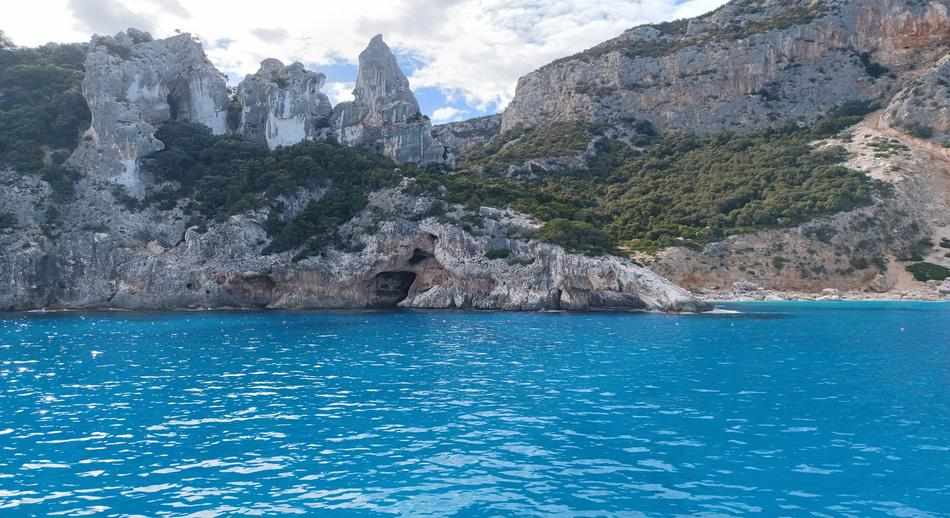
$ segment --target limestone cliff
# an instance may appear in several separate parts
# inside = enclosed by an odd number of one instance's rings
[[[448,158],[445,147],[433,140],[431,122],[421,112],[406,77],[399,67],[394,55],[381,36],[375,36],[359,57],[359,70],[354,95],[354,101],[340,104],[335,107],[333,115],[333,128],[340,143],[370,148],[399,162],[408,162],[424,164],[445,162]]]
[[[445,147],[449,158],[445,161],[453,167],[457,158],[466,154],[474,149],[487,144],[499,134],[501,123],[501,115],[492,115],[433,127],[432,132],[433,138]]]
[[[614,39],[579,54],[555,62],[520,79],[516,96],[504,114],[502,130],[541,125],[556,121],[581,121],[607,125],[632,118],[649,120],[659,128],[708,133],[723,131],[748,131],[795,122],[807,124],[848,100],[878,99],[897,90],[897,76],[928,66],[950,49],[950,2],[945,0],[734,0],[713,13],[694,19],[634,28]]]
[[[950,71],[950,53],[932,67],[906,85],[891,101],[884,114],[884,120],[888,125],[900,128],[922,138],[928,139],[932,138],[950,145]]]
[[[49,201],[49,189],[37,180],[14,173],[0,173],[0,204],[17,207],[19,224],[0,235],[0,309],[91,308],[159,309],[235,307],[302,308],[374,308],[389,307],[527,310],[556,309],[588,310],[600,308],[698,311],[708,307],[647,269],[617,257],[593,258],[566,253],[562,248],[526,238],[537,224],[511,212],[484,210],[479,227],[466,232],[457,221],[464,211],[441,218],[430,217],[433,200],[409,194],[403,188],[373,193],[368,208],[338,231],[350,246],[301,261],[293,261],[294,252],[268,255],[262,253],[270,238],[264,228],[267,212],[252,212],[209,225],[206,229],[187,226],[180,210],[128,210],[111,197],[105,179],[89,176],[79,182],[76,199],[62,208],[65,218],[53,228],[44,209]],[[489,250],[505,249],[511,257],[492,260]]]
[[[235,102],[238,115],[232,118],[233,131],[253,141],[265,143],[272,149],[281,146],[287,146],[314,139],[325,138],[333,109],[328,97],[320,91],[326,81],[324,75],[306,70],[302,64],[297,63],[287,66],[274,58],[263,61],[260,70],[255,74],[249,76],[239,85]]]
[[[88,51],[83,91],[93,117],[92,124],[70,162],[84,172],[111,179],[135,194],[143,193],[145,181],[139,173],[138,160],[164,147],[154,136],[157,127],[168,120],[182,120],[205,124],[216,134],[224,134],[227,130],[228,91],[225,78],[208,60],[199,41],[186,33],[158,41],[146,33],[130,29],[115,36],[94,37]]]
[[[205,220],[192,209],[196,200],[172,197],[189,178],[176,169],[172,177],[151,177],[141,160],[166,148],[157,129],[175,120],[206,125],[214,135],[232,134],[253,141],[239,144],[259,156],[269,147],[287,146],[329,135],[330,104],[319,90],[324,78],[296,64],[286,66],[269,59],[231,95],[222,76],[207,60],[198,41],[186,34],[160,41],[131,29],[114,37],[94,37],[87,57],[83,93],[92,114],[92,124],[70,160],[78,175],[40,177],[0,168],[0,310],[55,308],[165,309],[238,307],[299,308],[365,308],[388,307],[501,309],[514,310],[616,308],[698,312],[709,308],[685,291],[626,258],[580,256],[534,238],[539,224],[517,213],[485,209],[479,214],[458,206],[449,207],[416,189],[408,177],[400,187],[368,193],[368,204],[333,230],[329,245],[316,254],[300,254],[300,246],[276,253],[267,251],[274,238],[268,228],[275,219],[291,218],[320,202],[331,185],[307,181],[307,167],[326,168],[327,164],[299,163],[300,191]],[[444,149],[432,142],[431,131],[389,49],[378,37],[363,55],[355,102],[338,108],[337,126],[346,144],[373,147],[401,162],[442,161]],[[389,165],[390,171],[366,170],[366,174],[399,176],[395,164],[361,151],[365,163]]]
[[[826,217],[798,226],[743,234],[697,247],[674,247],[640,258],[671,279],[694,290],[730,290],[735,286],[754,286],[772,290],[814,292],[830,289],[936,295],[935,288],[916,281],[904,267],[919,260],[950,268],[950,171],[946,147],[950,140],[950,0],[735,0],[700,18],[633,28],[620,36],[577,55],[558,60],[520,79],[516,96],[504,114],[500,131],[514,135],[519,128],[549,128],[577,121],[608,133],[633,121],[648,121],[662,133],[683,132],[698,134],[751,133],[792,124],[807,127],[853,101],[873,103],[884,108],[829,142],[815,142],[815,147],[842,145],[852,156],[847,166],[892,185],[893,195],[877,199],[871,207]]]

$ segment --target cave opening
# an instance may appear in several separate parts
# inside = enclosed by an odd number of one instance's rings
[[[433,254],[418,248],[414,250],[412,257],[408,260],[410,265],[415,266],[430,259],[434,258]]]
[[[182,79],[178,79],[170,84],[166,98],[166,102],[169,108],[169,119],[175,121],[190,121],[191,117],[191,97],[190,88],[187,82]]]
[[[167,96],[166,101],[169,107],[169,112],[170,120],[175,121],[179,120],[179,117],[181,113],[181,100],[173,93],[171,93]]]
[[[379,273],[375,278],[373,283],[372,294],[373,301],[372,306],[378,308],[395,308],[401,302],[407,298],[410,290],[416,279],[416,274],[412,272],[400,271]]]

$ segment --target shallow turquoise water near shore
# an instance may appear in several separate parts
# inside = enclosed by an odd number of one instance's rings
[[[741,516],[938,516],[950,514],[950,305],[916,303],[732,304],[742,315],[672,316],[643,314],[359,313],[238,313],[0,315],[0,515],[126,516],[307,515],[330,516]]]

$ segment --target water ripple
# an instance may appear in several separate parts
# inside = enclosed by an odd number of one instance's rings
[[[950,309],[945,305],[798,306],[741,306],[746,313],[707,317],[432,313],[223,313],[148,315],[37,315],[0,318],[0,511],[0,515],[213,517],[239,515],[639,517],[654,516],[830,515],[927,517],[945,515],[950,499]]]

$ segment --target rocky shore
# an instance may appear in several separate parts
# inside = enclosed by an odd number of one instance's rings
[[[950,280],[942,283],[933,282],[928,283],[924,289],[900,290],[885,292],[853,291],[842,291],[834,289],[827,289],[820,292],[783,291],[764,289],[750,289],[736,288],[729,290],[698,290],[693,293],[700,299],[709,303],[738,302],[816,301],[899,301],[950,302]]]

